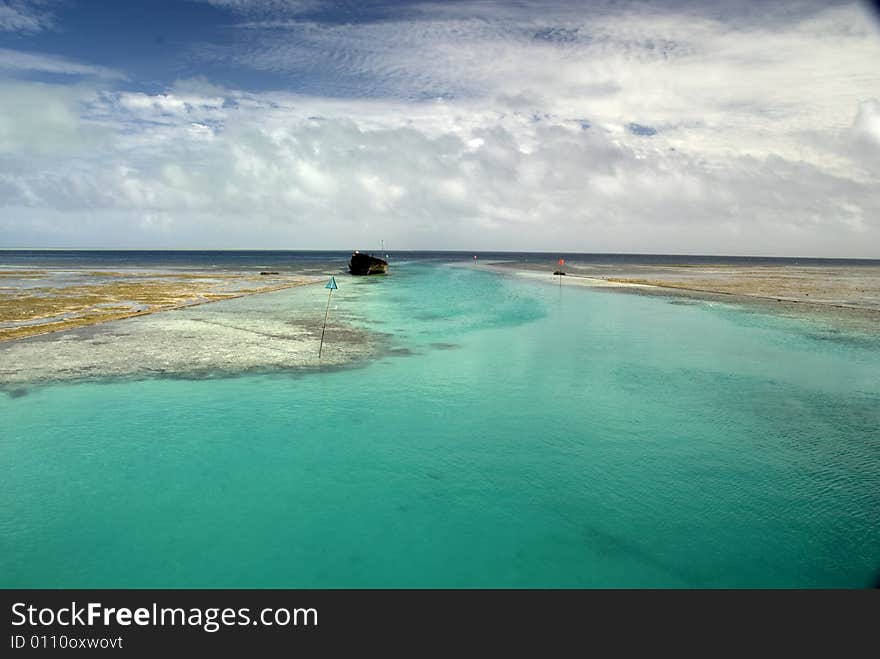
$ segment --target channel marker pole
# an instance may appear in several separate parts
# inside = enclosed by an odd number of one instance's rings
[[[332,292],[338,289],[338,287],[334,276],[333,275],[325,286],[325,288],[329,289],[328,300],[321,336],[319,348],[319,360],[321,359],[324,337],[329,311],[330,302],[332,297]]]

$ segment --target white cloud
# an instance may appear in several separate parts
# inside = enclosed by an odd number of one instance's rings
[[[326,4],[320,0],[195,0],[193,1],[209,4],[218,8],[244,15],[270,17],[297,15],[315,10]]]
[[[202,125],[201,122],[222,119],[225,115],[223,108],[225,100],[222,96],[204,96],[192,93],[186,94],[178,94],[172,93],[153,95],[141,93],[124,92],[115,96],[114,101],[120,108],[141,119],[161,123],[176,123],[187,118],[193,124]]]
[[[867,256],[880,241],[880,223],[872,209],[880,208],[878,179],[860,183],[804,162],[745,155],[715,161],[648,141],[651,146],[565,121],[532,121],[531,116],[485,110],[465,104],[357,102],[227,91],[222,106],[217,98],[177,89],[174,94],[136,97],[126,94],[83,95],[74,135],[113,128],[111,141],[82,141],[51,162],[28,162],[0,144],[0,187],[5,187],[4,234],[17,240],[64,241],[75,224],[103,245],[190,247],[229,246],[311,248],[369,245],[381,237],[398,248],[495,248],[731,252]],[[43,132],[70,130],[71,114],[50,112],[37,123]],[[213,127],[192,121],[201,107],[212,115]],[[165,122],[144,121],[143,110],[161,113]],[[50,98],[53,88],[39,85],[31,93]],[[30,220],[40,212],[38,229]]]
[[[861,103],[855,120],[855,128],[859,135],[880,145],[880,102],[876,99],[870,99]]]
[[[100,127],[82,119],[83,104],[95,99],[95,93],[85,88],[8,81],[0,84],[0,95],[3,99],[0,109],[0,157],[8,160],[0,160],[0,176],[15,178],[18,170],[44,165],[43,158],[53,158],[76,154],[83,149],[102,144],[105,131]]]
[[[26,52],[8,49],[0,48],[0,71],[13,72],[32,72],[81,76],[92,76],[109,79],[118,79],[125,78],[123,74],[111,68],[87,64],[50,54]]]
[[[852,105],[880,92],[880,34],[866,9],[858,4],[827,5],[812,3],[766,7],[754,16],[732,13],[726,5],[675,2],[668,7],[623,4],[619,11],[610,2],[585,5],[541,3],[537,6],[499,3],[454,3],[447,5],[422,5],[399,19],[334,25],[279,19],[241,24],[252,34],[229,53],[213,49],[202,54],[308,81],[315,71],[330,72],[314,83],[327,93],[376,97],[420,98],[438,96],[515,101],[511,109],[572,118],[584,117],[613,130],[634,122],[661,129],[682,146],[689,140],[699,141],[702,149],[753,153],[784,152],[789,156],[821,160],[827,155],[805,147],[801,133],[844,129],[851,119]]]
[[[39,0],[0,0],[0,31],[31,33],[38,32],[52,27],[53,23],[52,15],[46,8],[47,2]]]

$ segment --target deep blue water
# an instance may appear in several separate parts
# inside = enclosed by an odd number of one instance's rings
[[[240,270],[275,268],[323,267],[327,265],[344,268],[351,254],[347,251],[174,251],[148,250],[108,251],[102,250],[0,250],[0,266],[15,267],[132,267],[159,267],[189,269],[210,268],[235,268]],[[712,264],[750,265],[880,265],[880,260],[850,259],[784,258],[740,256],[614,254],[545,253],[539,252],[461,252],[397,251],[385,249],[391,260],[452,262],[471,258],[475,255],[484,260],[545,261],[552,266],[560,258],[581,263],[614,265],[619,264],[669,265],[679,264],[705,265]],[[379,249],[362,249],[368,253],[381,254]]]

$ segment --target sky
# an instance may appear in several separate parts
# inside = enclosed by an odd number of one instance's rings
[[[873,4],[863,2],[642,0],[475,2],[331,2],[312,0],[0,0],[0,247],[167,249],[375,249],[485,250],[805,256],[880,258],[880,15]]]

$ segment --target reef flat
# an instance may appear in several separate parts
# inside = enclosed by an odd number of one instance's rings
[[[318,281],[314,276],[284,274],[261,275],[250,272],[245,273],[128,271],[68,271],[62,270],[0,269],[0,342],[69,329],[156,312],[259,293],[271,292]]]
[[[621,263],[603,264],[566,260],[562,284],[587,286],[623,293],[685,298],[740,304],[779,315],[809,319],[835,328],[876,334],[880,332],[880,265],[818,265],[646,264]],[[552,275],[555,264],[517,261],[499,261],[482,266],[498,271],[558,283],[560,278]]]
[[[20,395],[33,385],[67,382],[168,378],[200,379],[268,372],[295,372],[336,368],[365,361],[384,351],[385,335],[360,328],[350,314],[351,299],[356,293],[350,285],[334,302],[325,333],[323,355],[317,358],[326,302],[325,290],[318,286],[290,286],[285,289],[219,301],[215,304],[191,305],[165,312],[71,328],[67,330],[0,343],[0,391],[12,396]]]

